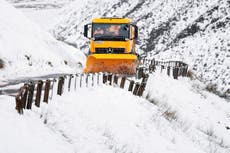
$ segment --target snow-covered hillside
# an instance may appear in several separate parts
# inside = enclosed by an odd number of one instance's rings
[[[161,74],[154,74],[150,76],[147,84],[146,95],[150,102],[157,106],[161,110],[165,111],[163,115],[169,120],[176,124],[178,127],[182,128],[186,135],[207,152],[230,152],[230,114],[229,110],[230,108],[230,104],[226,100],[206,91],[204,86],[198,81],[191,81],[187,78],[181,78],[178,80],[173,79]]]
[[[0,95],[0,120],[3,125],[1,125],[0,152],[9,153],[14,153],[16,147],[18,153],[30,153],[32,148],[35,153],[51,152],[56,153],[92,153],[160,153],[229,153],[230,149],[230,129],[229,124],[230,116],[229,112],[230,106],[225,100],[205,91],[201,88],[199,83],[195,84],[190,82],[188,78],[176,80],[160,74],[155,74],[150,76],[145,93],[148,100],[134,95],[126,90],[102,84],[93,87],[85,88],[85,84],[80,88],[79,81],[77,84],[77,89],[67,93],[68,87],[64,92],[63,96],[56,96],[55,94],[49,104],[41,103],[41,108],[37,108],[34,104],[31,110],[25,110],[23,115],[16,114],[14,98]],[[57,90],[57,85],[55,85],[53,90]],[[16,146],[11,148],[10,144]],[[71,89],[73,89],[73,83]]]
[[[175,0],[171,1],[165,0],[144,0],[115,0],[111,1],[107,0],[88,0],[84,1],[76,0],[72,4],[66,6],[55,29],[54,34],[57,39],[64,41],[75,46],[80,49],[87,50],[86,40],[82,35],[83,25],[90,22],[93,17],[111,17],[115,16],[122,17],[129,17],[139,26],[140,32],[138,50],[141,52],[148,52],[150,57],[151,56],[165,60],[170,59],[182,60],[190,65],[191,70],[195,73],[195,75],[209,86],[209,88],[223,96],[229,96],[230,92],[230,41],[229,37],[230,31],[230,3],[226,0],[191,0],[185,1]]]
[[[55,73],[75,73],[79,71],[79,67],[84,61],[85,56],[76,49],[54,39],[49,33],[45,32],[38,26],[25,17],[23,13],[16,9],[6,2],[2,0],[0,0],[0,40],[0,59],[2,59],[4,63],[4,69],[1,69],[0,78],[3,79],[10,79],[15,78],[21,76],[31,76],[48,74]]]
[[[75,0],[5,0],[9,2],[13,5],[13,6],[19,9],[29,18],[37,24],[43,28],[41,29],[47,30],[47,31],[51,28],[53,28],[54,24],[59,20],[57,16],[62,7],[66,6],[66,5]]]

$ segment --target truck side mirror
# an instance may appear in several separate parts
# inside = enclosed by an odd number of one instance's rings
[[[135,30],[134,31],[135,35],[134,33],[134,39],[137,39],[138,37],[138,28],[135,24],[134,27]]]
[[[138,37],[138,27],[136,25],[132,24],[131,25],[134,29],[134,37],[133,35],[131,39],[137,39]]]
[[[88,25],[90,24],[86,24],[85,26],[84,24],[84,35],[87,39],[88,37]]]

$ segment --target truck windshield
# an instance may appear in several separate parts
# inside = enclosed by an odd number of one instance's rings
[[[129,25],[127,24],[105,24],[99,23],[101,24],[95,24],[94,22],[92,30],[92,37],[96,39],[97,40],[126,40],[124,39],[129,38]]]

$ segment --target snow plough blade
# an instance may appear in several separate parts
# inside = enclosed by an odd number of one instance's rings
[[[86,66],[84,70],[84,73],[88,73],[107,72],[119,74],[126,74],[133,75],[136,73],[137,61],[137,56],[133,54],[92,54],[87,57]]]

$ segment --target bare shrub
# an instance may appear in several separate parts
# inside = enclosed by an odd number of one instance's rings
[[[4,63],[2,59],[0,59],[0,69],[4,68]]]
[[[215,93],[217,90],[217,85],[215,84],[208,84],[206,87],[206,91],[207,89],[210,93],[211,92]]]

